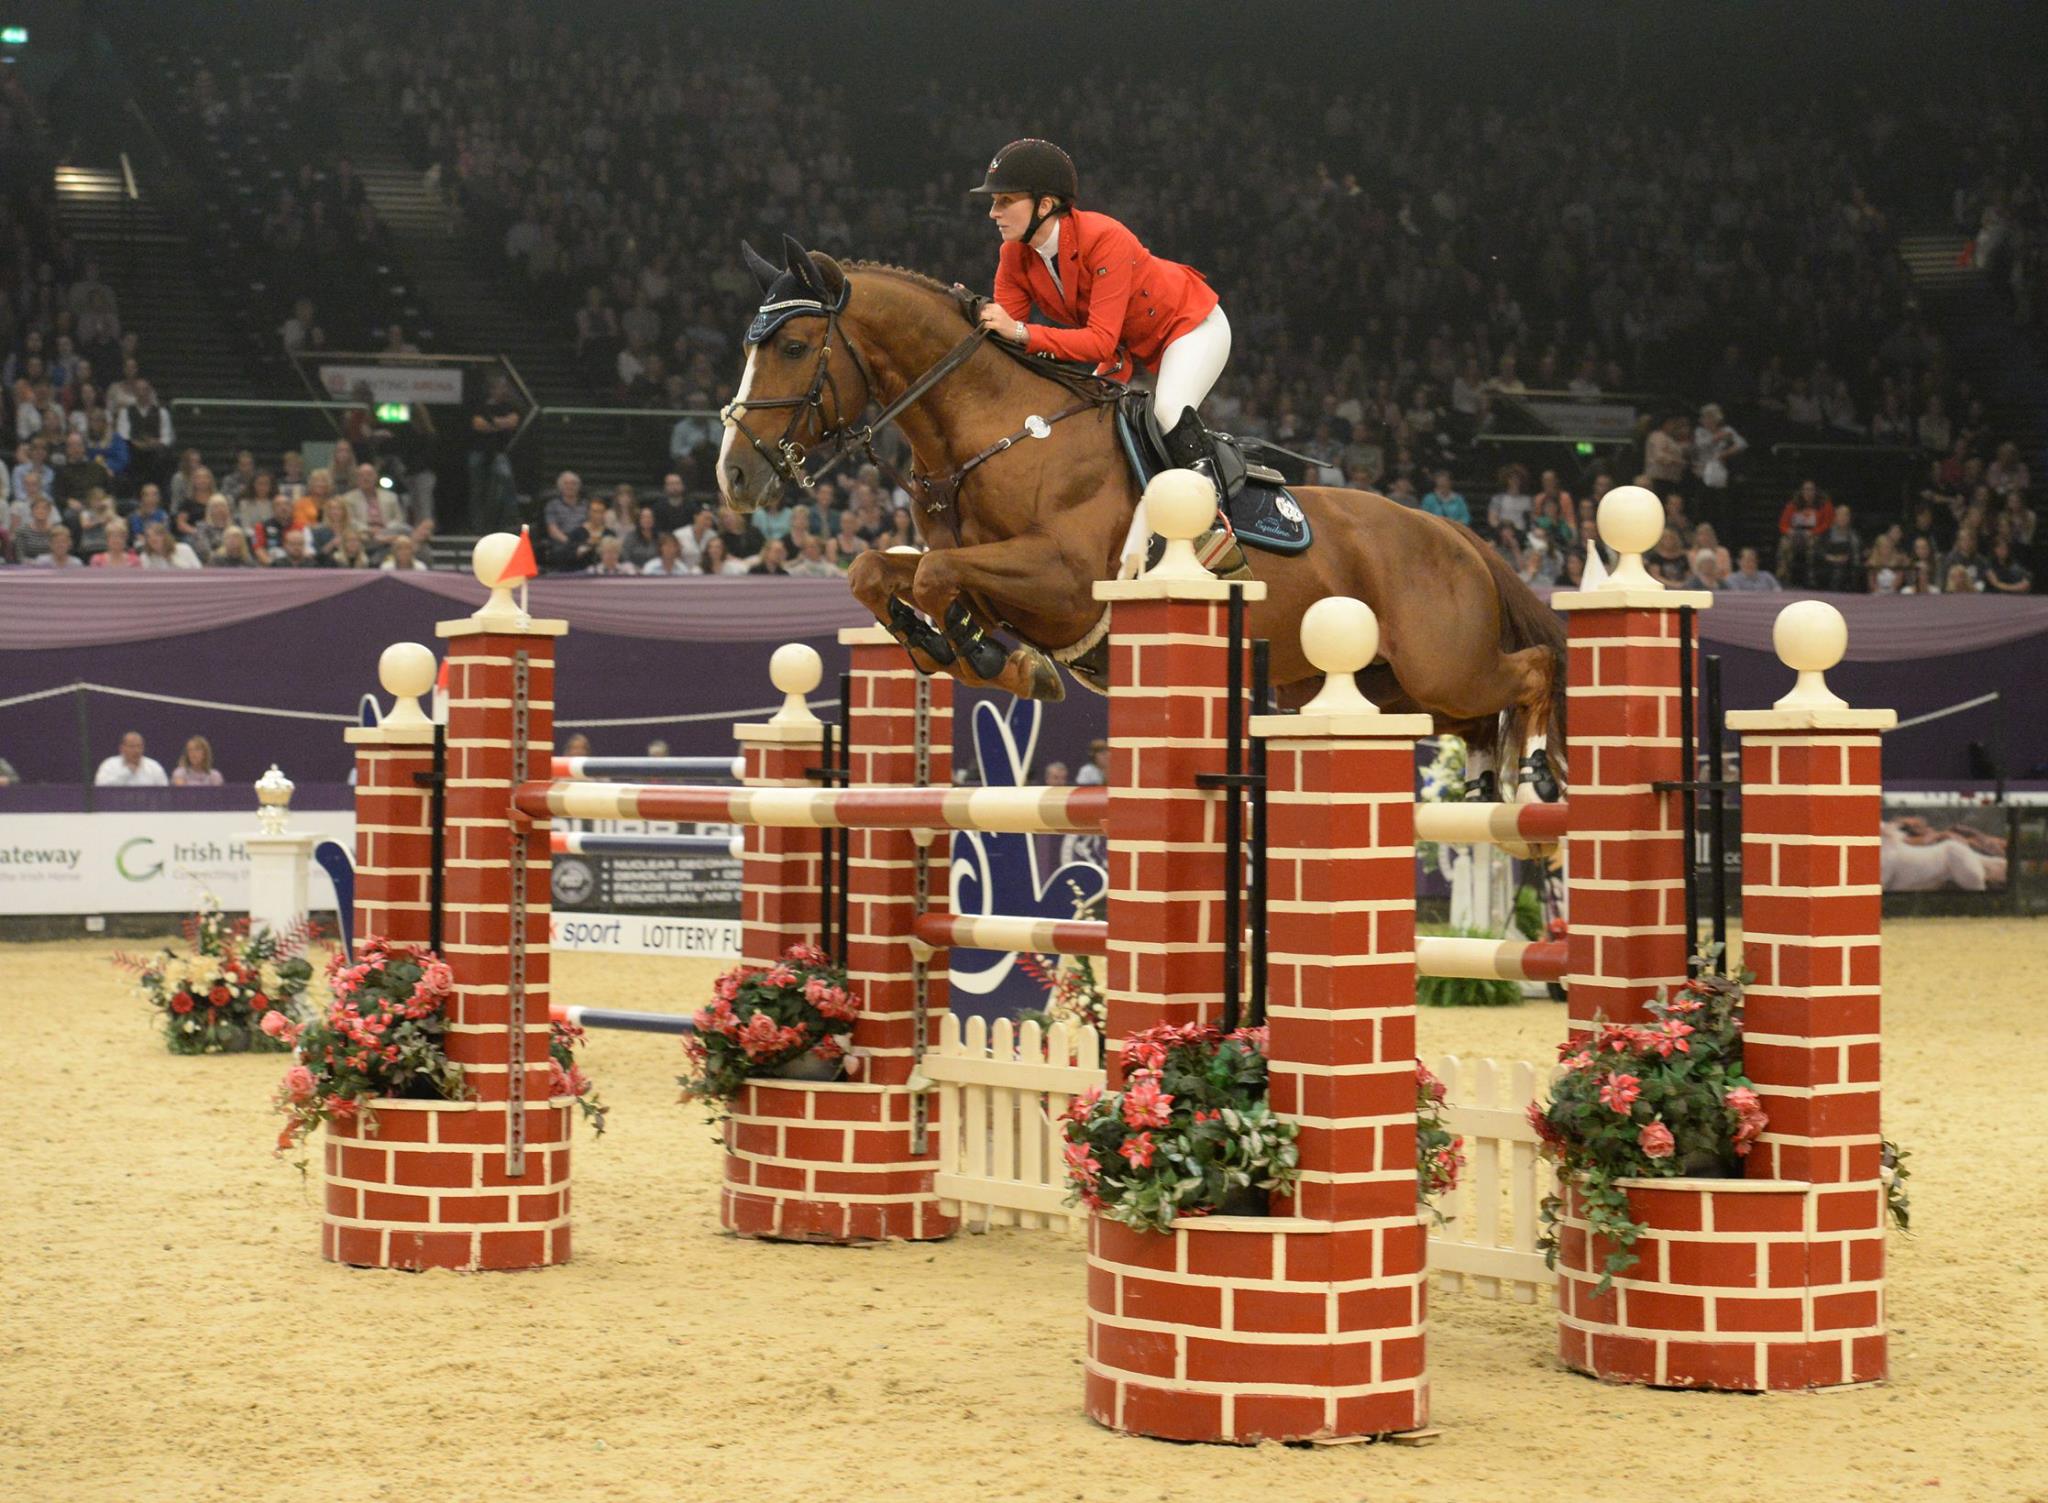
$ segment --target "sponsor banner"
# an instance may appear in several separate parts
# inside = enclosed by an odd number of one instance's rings
[[[557,912],[551,915],[550,928],[551,945],[558,950],[620,954],[657,955],[726,961],[738,958],[742,949],[739,919],[672,917],[635,914],[586,914]]]
[[[258,833],[254,810],[249,811],[84,813],[0,816],[0,916],[192,913],[202,893],[212,893],[227,910],[247,910],[249,899],[249,859],[243,840]],[[331,837],[353,847],[353,815],[348,811],[293,811],[292,832]],[[334,906],[331,884],[316,865],[310,878],[309,903],[316,911]]]
[[[318,367],[321,384],[330,397],[337,400],[352,400],[359,386],[367,386],[374,400],[381,403],[427,403],[459,406],[463,401],[463,371],[459,368],[439,368],[411,365],[385,365],[324,364]]]
[[[741,865],[728,857],[704,854],[673,856],[613,856],[557,854],[552,860],[551,897],[554,908],[573,911],[587,909],[604,913],[680,914],[737,917],[740,909]]]

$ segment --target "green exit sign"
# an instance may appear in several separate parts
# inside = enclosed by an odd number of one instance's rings
[[[375,407],[375,421],[386,423],[408,423],[410,419],[410,405],[405,403],[381,403]]]
[[[29,29],[24,26],[0,26],[0,45],[13,46],[23,46],[29,42]]]

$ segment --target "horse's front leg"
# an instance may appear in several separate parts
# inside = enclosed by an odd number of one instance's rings
[[[963,597],[970,594],[986,599],[1032,600],[1052,606],[1085,586],[1069,565],[1056,541],[1040,533],[1022,537],[930,552],[919,559],[912,591],[912,599],[929,618],[945,623],[946,639],[956,653],[955,676],[972,685],[1001,688],[1021,698],[1057,700],[1065,695],[1056,667],[1043,651],[1028,645],[1008,650],[988,635]]]
[[[905,648],[918,671],[928,674],[952,671],[956,655],[944,636],[915,614],[907,603],[921,556],[871,549],[857,556],[848,569],[848,583],[853,594]]]

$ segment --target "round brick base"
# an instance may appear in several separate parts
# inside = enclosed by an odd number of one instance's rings
[[[1110,1429],[1165,1439],[1246,1444],[1371,1436],[1419,1429],[1427,1423],[1425,1231],[1418,1221],[1338,1230],[1326,1223],[1287,1217],[1210,1217],[1178,1221],[1170,1234],[1141,1232],[1096,1215],[1090,1223],[1086,1408],[1090,1418]]]
[[[1820,1185],[1772,1180],[1662,1179],[1625,1181],[1633,1215],[1650,1228],[1634,1246],[1640,1261],[1600,1296],[1594,1292],[1610,1248],[1606,1238],[1590,1233],[1579,1197],[1571,1192],[1561,1232],[1558,1266],[1559,1350],[1565,1366],[1606,1380],[1660,1386],[1741,1391],[1806,1389],[1880,1380],[1884,1376],[1882,1188],[1877,1185]]]
[[[327,1125],[324,1149],[325,1202],[321,1242],[323,1258],[356,1266],[401,1269],[509,1270],[558,1265],[570,1257],[570,1097],[527,1108],[525,1173],[517,1179],[505,1175],[506,1108],[502,1103],[387,1100],[367,1102],[365,1116],[352,1123]]]
[[[897,1239],[936,1240],[952,1236],[958,1219],[943,1214],[932,1190],[938,1130],[933,1122],[924,1154],[913,1153],[910,1090],[857,1083],[763,1080],[748,1083],[725,1125],[725,1182],[721,1195],[721,1225],[738,1235],[768,1239],[844,1243]]]

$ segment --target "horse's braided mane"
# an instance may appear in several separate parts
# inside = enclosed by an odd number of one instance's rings
[[[846,270],[851,271],[859,270],[880,272],[907,280],[924,289],[951,296],[955,289],[924,273],[896,264],[879,261],[854,259],[843,263]]]

